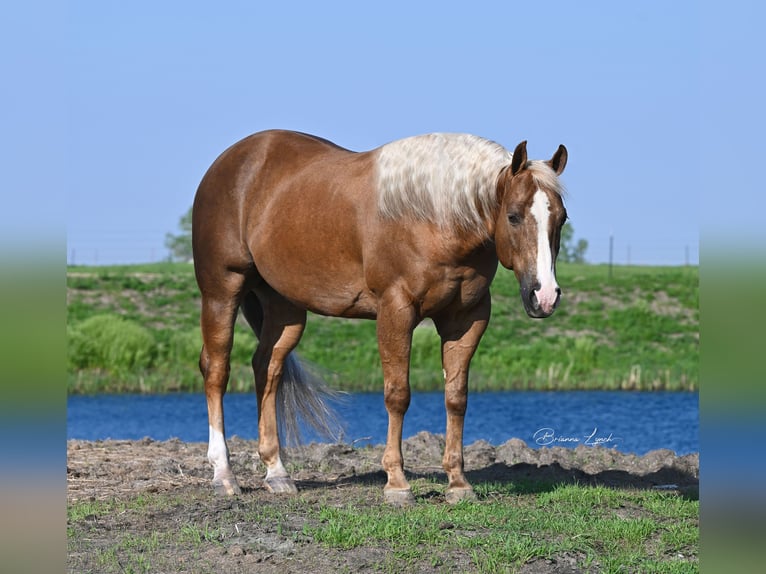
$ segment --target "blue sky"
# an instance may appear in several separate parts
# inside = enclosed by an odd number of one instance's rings
[[[79,264],[144,262],[166,258],[165,233],[176,231],[179,218],[190,207],[199,180],[220,151],[252,132],[275,127],[312,132],[354,150],[369,149],[398,138],[433,131],[468,131],[512,147],[526,138],[531,157],[548,158],[561,142],[569,149],[569,163],[563,178],[569,192],[567,206],[577,236],[589,240],[588,260],[606,262],[610,235],[614,235],[614,258],[617,263],[680,264],[699,261],[700,194],[707,158],[702,139],[711,101],[701,94],[722,89],[705,71],[703,62],[721,57],[702,37],[717,26],[718,15],[694,2],[480,2],[467,3],[367,2],[133,2],[71,2],[63,12],[66,23],[62,45],[30,46],[29,58],[46,49],[63,63],[64,99],[48,112],[55,124],[64,112],[63,163],[65,203],[53,211],[66,213],[67,259]],[[755,18],[734,14],[744,24],[726,44],[756,32]]]

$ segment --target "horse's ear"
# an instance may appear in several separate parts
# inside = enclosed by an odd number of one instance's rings
[[[548,162],[550,166],[557,175],[559,175],[563,172],[566,165],[567,164],[568,154],[567,150],[564,145],[560,145],[549,162]]]
[[[511,171],[512,175],[515,175],[525,167],[527,163],[527,154],[526,147],[527,141],[525,140],[517,145],[513,153],[512,161],[511,166]]]

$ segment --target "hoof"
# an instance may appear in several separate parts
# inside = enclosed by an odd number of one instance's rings
[[[290,477],[272,477],[264,480],[265,489],[274,494],[296,494],[298,491],[296,486]]]
[[[410,489],[384,489],[384,499],[385,503],[395,507],[407,507],[412,506],[416,503],[414,497]]]
[[[447,503],[452,504],[456,504],[462,501],[477,501],[477,496],[471,487],[466,488],[448,488],[445,494]]]
[[[225,479],[214,479],[213,484],[214,491],[216,495],[223,496],[240,495],[241,491],[235,478],[227,478]]]

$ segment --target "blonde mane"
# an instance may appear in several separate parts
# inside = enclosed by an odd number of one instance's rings
[[[456,227],[462,230],[486,234],[486,218],[493,213],[497,205],[497,179],[502,168],[510,164],[513,155],[497,143],[473,135],[436,133],[403,139],[385,145],[378,149],[377,170],[378,209],[383,218],[393,219],[409,217],[419,221],[430,221],[442,227]]]

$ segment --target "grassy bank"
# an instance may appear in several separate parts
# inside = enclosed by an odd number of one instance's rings
[[[492,320],[472,364],[471,385],[472,390],[542,389],[581,389],[694,390],[698,388],[699,315],[698,304],[698,267],[615,267],[610,279],[606,266],[560,264],[557,278],[564,292],[561,306],[549,320],[529,320],[522,308],[513,274],[500,268],[492,288],[493,306]],[[69,393],[195,391],[202,388],[197,362],[201,341],[199,333],[199,298],[191,264],[160,264],[134,266],[74,267],[67,268],[67,328],[69,344],[68,387]],[[336,388],[357,391],[382,389],[374,322],[327,318],[311,315],[298,354],[319,367]],[[415,390],[437,390],[442,384],[438,336],[428,321],[415,330],[413,345],[412,382]],[[230,391],[251,391],[250,357],[257,342],[241,318],[235,334]]]

